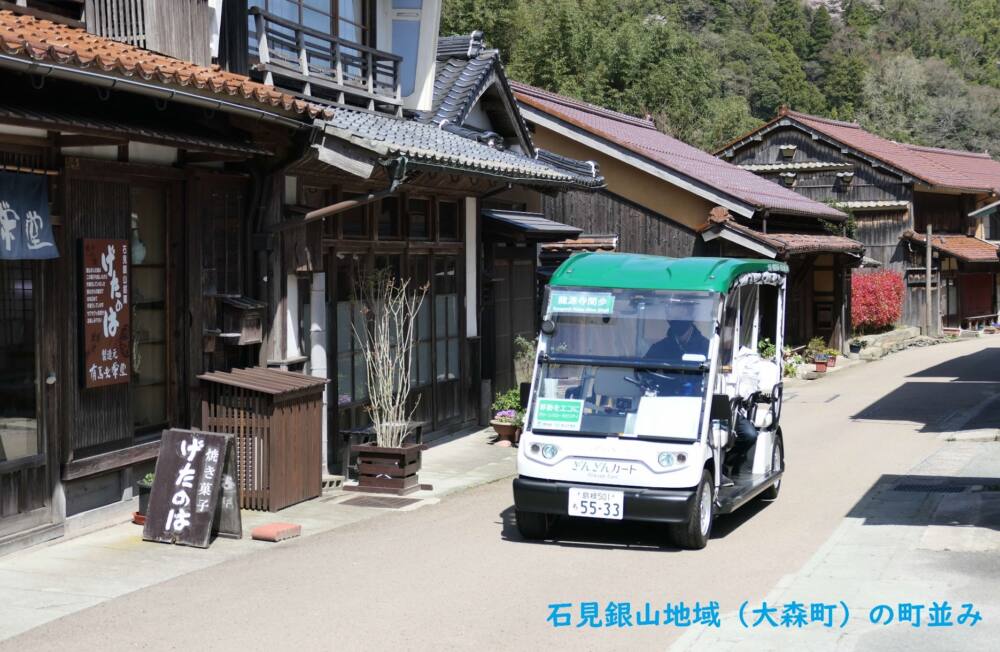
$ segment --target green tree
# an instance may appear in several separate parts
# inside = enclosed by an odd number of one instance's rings
[[[771,30],[774,35],[786,39],[800,58],[807,58],[811,53],[813,48],[812,39],[810,35],[809,23],[803,3],[799,0],[776,0],[770,15]]]
[[[506,0],[446,0],[442,11],[440,31],[442,35],[466,34],[476,30],[483,31],[486,42],[492,47],[499,49],[506,59],[517,45],[517,7],[519,3]]]
[[[833,55],[826,68],[825,75],[821,85],[822,90],[832,117],[841,118],[853,118],[855,110],[864,103],[864,79],[866,71],[867,63],[860,55],[839,51]]]
[[[829,13],[825,5],[820,5],[813,14],[810,28],[811,42],[810,57],[815,59],[824,50],[831,40],[834,34],[834,26]]]

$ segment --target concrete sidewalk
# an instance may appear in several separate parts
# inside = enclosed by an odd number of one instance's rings
[[[741,626],[736,605],[724,605],[721,628],[694,627],[670,649],[675,650],[901,650],[995,650],[1000,636],[1000,537],[1000,442],[950,442],[904,475],[884,475],[851,510],[831,537],[798,572],[786,576],[763,598],[769,607],[776,607],[777,628],[765,622],[756,628]],[[781,625],[783,607],[794,602],[804,605],[808,619],[812,602],[835,603],[847,603],[851,617],[843,628],[810,623],[801,628]],[[927,627],[931,604],[950,602],[952,627]],[[898,603],[925,604],[920,627],[899,622]],[[983,619],[973,627],[956,623],[964,603],[972,603]],[[869,622],[872,608],[887,604],[894,612],[892,624],[875,625]],[[750,596],[746,614],[749,625],[759,618],[750,610],[761,609],[761,601]],[[838,606],[838,621],[844,615]]]
[[[250,540],[250,529],[275,520],[302,524],[302,536],[310,536],[387,513],[389,509],[348,505],[342,503],[365,494],[336,490],[273,514],[243,510],[242,515],[244,538],[239,540],[218,538],[206,550],[142,542],[140,525],[122,523],[80,536],[16,552],[0,558],[0,641],[45,623],[116,597],[239,557],[253,554],[276,544]],[[424,453],[420,481],[434,487],[408,496],[419,500],[400,509],[411,510],[438,502],[448,494],[509,477],[515,472],[516,448],[491,446],[492,429],[461,432],[433,443]]]

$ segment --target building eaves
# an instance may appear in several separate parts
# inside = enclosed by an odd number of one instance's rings
[[[785,259],[790,256],[817,253],[843,253],[859,258],[866,252],[864,244],[850,238],[829,234],[789,233],[765,233],[739,223],[730,216],[715,212],[699,230],[705,240],[710,240],[709,234],[719,234],[723,231],[728,231],[736,234],[771,251],[776,259]]]
[[[974,218],[986,217],[996,213],[999,208],[1000,210],[1000,201],[996,201],[975,210],[969,213],[968,216]]]
[[[44,128],[55,125],[79,134],[119,137],[137,141],[179,147],[191,151],[218,151],[249,156],[258,155],[269,155],[273,153],[267,148],[255,143],[229,139],[194,128],[182,132],[134,120],[124,120],[82,115],[76,112],[64,112],[57,107],[45,108],[23,106],[5,101],[0,101],[0,117],[5,123]]]
[[[83,30],[27,15],[19,15],[7,10],[0,10],[0,53],[29,62],[45,62],[170,88],[174,88],[205,97],[231,98],[238,102],[250,103],[310,119],[325,115],[326,107],[301,100],[244,76],[224,71],[216,66],[201,66],[89,33]]]
[[[993,243],[971,236],[959,234],[933,234],[931,240],[932,247],[947,255],[968,263],[981,263],[1000,264],[1000,247]],[[908,230],[899,237],[904,240],[915,243],[921,246],[926,246],[927,235]]]
[[[331,117],[320,124],[325,133],[376,155],[382,159],[405,157],[409,166],[445,171],[462,172],[496,178],[504,181],[531,185],[597,188],[604,185],[604,179],[597,174],[583,175],[507,150],[498,149],[429,124],[345,107],[336,107]]]

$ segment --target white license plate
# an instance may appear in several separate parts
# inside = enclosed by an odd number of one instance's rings
[[[568,497],[568,515],[573,516],[622,520],[623,514],[624,492],[620,491],[587,489],[570,487]]]

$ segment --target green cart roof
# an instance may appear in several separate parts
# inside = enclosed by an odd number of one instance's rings
[[[788,273],[788,267],[785,263],[765,260],[703,257],[673,258],[637,254],[583,253],[572,256],[558,268],[551,278],[550,285],[559,286],[725,292],[739,276],[747,273],[762,272]]]

